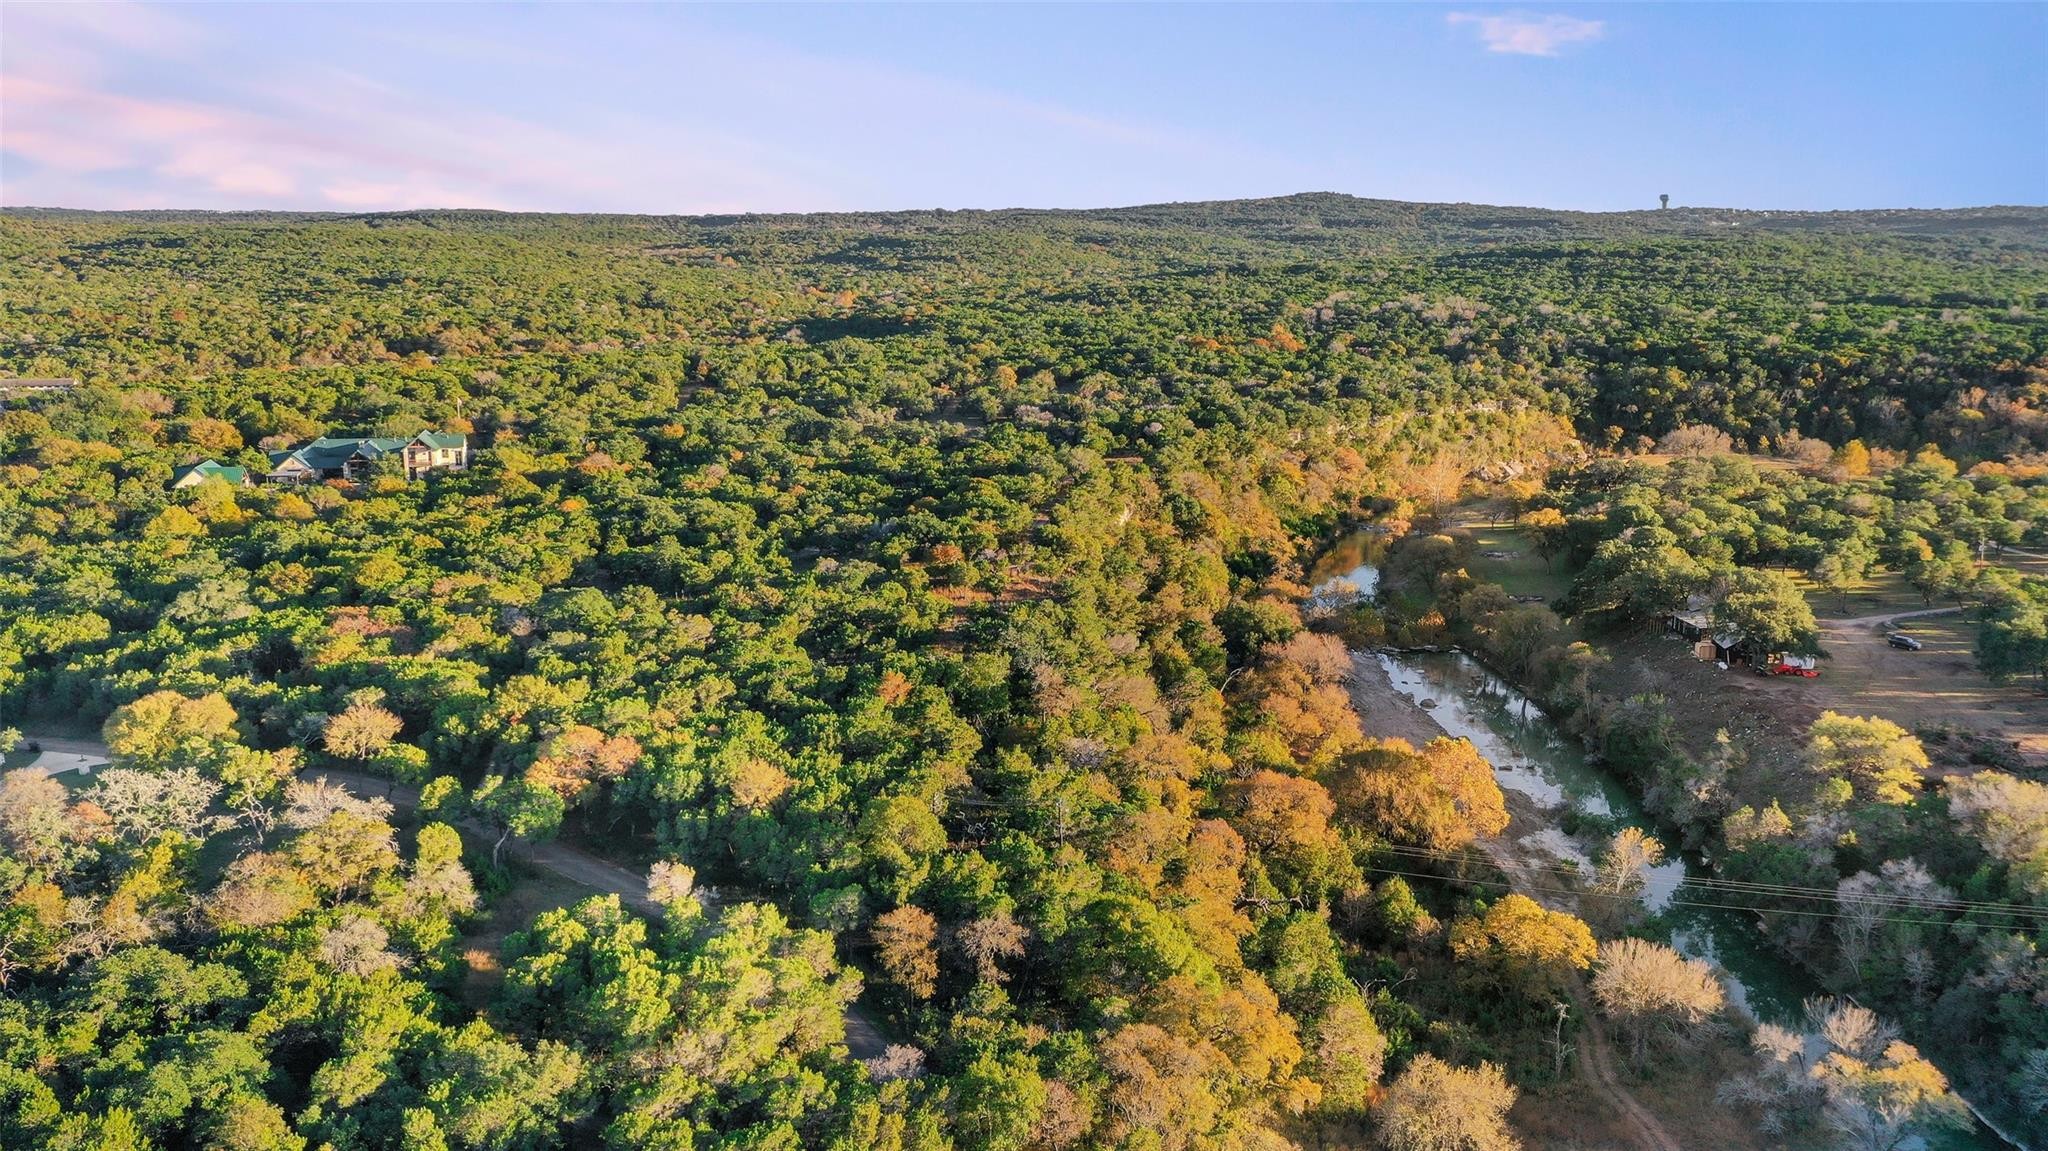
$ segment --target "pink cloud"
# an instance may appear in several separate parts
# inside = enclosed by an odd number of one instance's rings
[[[1597,40],[1604,34],[1605,22],[1555,14],[1506,13],[1494,15],[1454,12],[1447,15],[1447,22],[1453,25],[1470,25],[1475,29],[1480,41],[1489,52],[1539,56],[1556,56],[1564,45]]]
[[[0,53],[0,203],[106,207],[307,208],[355,211],[434,207],[682,212],[820,209],[884,202],[871,153],[847,140],[887,141],[897,165],[988,183],[1023,201],[1035,197],[1006,167],[1010,157],[957,140],[1003,138],[1055,170],[1090,171],[1103,158],[1143,154],[1182,171],[1228,161],[1271,173],[1281,164],[1209,135],[1007,94],[962,81],[736,37],[711,38],[664,17],[620,16],[619,31],[661,38],[640,55],[666,61],[689,60],[688,77],[629,68],[478,30],[446,43],[396,27],[389,32],[393,51],[411,60],[489,60],[507,84],[442,82],[362,50],[327,50],[316,41],[263,53],[234,20],[192,18],[189,9],[142,7],[149,34],[132,32],[117,13],[16,21],[12,4]],[[818,93],[843,93],[863,132],[809,132],[822,111]],[[554,95],[517,115],[529,90]]]
[[[0,79],[0,147],[50,173],[71,176],[102,172],[159,177],[166,194],[192,202],[194,189],[216,194],[197,198],[226,206],[271,206],[306,186],[322,190],[328,206],[366,209],[410,206],[483,207],[504,205],[507,197],[478,176],[490,168],[458,147],[416,152],[379,141],[379,133],[332,124],[318,126],[296,117],[266,115],[189,101],[142,99],[10,73]],[[27,202],[0,186],[0,202]],[[417,171],[422,167],[438,171],[423,181]],[[432,199],[406,199],[429,193]]]

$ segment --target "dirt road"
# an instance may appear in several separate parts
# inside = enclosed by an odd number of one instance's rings
[[[528,843],[515,838],[507,841],[506,852],[522,862],[595,890],[618,895],[624,904],[643,914],[658,914],[662,908],[648,896],[646,876],[607,861],[575,847],[557,842]],[[395,807],[409,811],[419,805],[420,789],[364,774],[323,768],[302,770],[299,778],[310,781],[323,778],[358,796],[387,798]],[[722,904],[712,889],[699,889],[698,896],[708,912],[716,912]],[[472,821],[463,821],[464,829],[493,840],[498,832]]]
[[[525,864],[541,869],[593,890],[617,895],[624,904],[643,914],[660,914],[660,906],[649,897],[646,877],[572,846],[556,842],[529,843],[515,839],[507,842],[506,851]],[[308,780],[323,778],[357,796],[386,798],[397,808],[409,810],[417,806],[421,795],[418,788],[367,775],[328,769],[306,769],[299,777]],[[845,1014],[846,1044],[851,1055],[864,1060],[882,1056],[890,1042],[872,1017],[857,1006],[849,1006]],[[727,901],[711,888],[699,888],[697,893],[707,912],[715,915]],[[497,832],[466,820],[463,827],[480,835],[494,838]]]
[[[104,743],[96,740],[48,736],[24,732],[24,742],[36,742],[44,752],[107,759],[110,755]]]
[[[1864,616],[1822,620],[1823,630],[1858,628],[1872,628],[1901,621],[1949,614],[1960,612],[1963,608],[1953,607],[1929,608],[1906,611],[1873,614]]]

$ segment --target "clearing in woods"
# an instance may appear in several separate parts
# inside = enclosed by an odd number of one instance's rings
[[[1470,540],[1474,552],[1466,570],[1477,581],[1499,584],[1510,596],[1538,596],[1546,603],[1553,603],[1570,590],[1572,580],[1564,557],[1554,557],[1547,563],[1537,553],[1529,536],[1515,526],[1499,526],[1480,513],[1466,516],[1449,526],[1454,532]]]
[[[1882,619],[1824,621],[1822,643],[1831,658],[1822,664],[1823,676],[1794,688],[1810,692],[1816,705],[1833,710],[1879,715],[1922,733],[1944,774],[1975,767],[2008,759],[2037,771],[2048,762],[2048,700],[2028,682],[1995,683],[1976,668],[1973,654],[1977,627],[1964,613],[1953,612],[1885,623]],[[1906,651],[1889,646],[1885,637],[1894,630],[1921,641],[1922,651]],[[1963,745],[1960,756],[1941,754],[1959,739]]]

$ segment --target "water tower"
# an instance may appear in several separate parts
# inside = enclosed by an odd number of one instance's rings
[[[1668,209],[1670,196],[1667,194],[1660,194],[1660,209]]]

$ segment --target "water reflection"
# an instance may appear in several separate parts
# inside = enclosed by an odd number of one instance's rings
[[[1381,653],[1375,656],[1397,690],[1420,703],[1432,701],[1427,714],[1450,735],[1470,739],[1494,766],[1499,785],[1535,801],[1555,822],[1518,830],[1523,837],[1581,867],[1591,863],[1584,848],[1565,831],[1580,820],[1596,821],[1605,834],[1633,825],[1655,836],[1659,833],[1621,782],[1591,761],[1532,701],[1463,653]],[[1671,945],[1682,953],[1714,964],[1723,971],[1731,999],[1755,1017],[1782,1022],[1795,1020],[1801,1000],[1814,990],[1788,970],[1758,936],[1752,913],[1740,909],[1737,900],[1687,884],[1692,876],[1708,874],[1700,861],[1678,854],[1646,873],[1642,896],[1649,910],[1661,913],[1671,929]]]
[[[1324,554],[1310,570],[1310,606],[1338,606],[1361,599],[1370,599],[1377,594],[1380,575],[1379,564],[1384,557],[1386,541],[1384,536],[1359,531],[1345,537]]]
[[[1658,835],[1627,786],[1596,764],[1537,705],[1464,653],[1377,653],[1372,654],[1396,690],[1414,700],[1445,733],[1471,740],[1492,765],[1500,787],[1531,799],[1543,812],[1537,827],[1517,819],[1517,837],[1556,858],[1561,883],[1572,868],[1589,875],[1594,865],[1583,844],[1566,828],[1595,821],[1605,835],[1630,825]],[[1821,990],[1770,948],[1740,897],[1689,882],[1713,874],[1698,857],[1678,853],[1646,874],[1641,898],[1668,931],[1668,943],[1683,955],[1710,963],[1721,972],[1730,1003],[1754,1019],[1785,1024],[1798,1024],[1803,1000]],[[1328,554],[1311,575],[1317,596],[1371,596],[1378,588],[1383,539],[1354,535]],[[1973,1151],[2006,1145],[1981,1127],[1924,1140],[1914,1138],[1907,1146]]]

